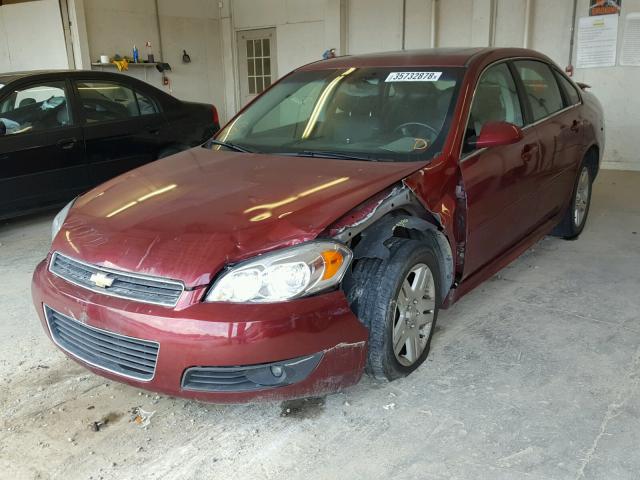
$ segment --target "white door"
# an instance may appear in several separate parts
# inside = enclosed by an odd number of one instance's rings
[[[276,53],[275,28],[241,31],[237,33],[239,68],[240,90],[242,106],[246,105],[249,101],[269,87],[276,78]]]

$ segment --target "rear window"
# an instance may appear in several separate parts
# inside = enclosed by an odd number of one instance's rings
[[[528,101],[531,107],[533,117],[533,121],[538,121],[564,108],[562,96],[558,85],[553,73],[548,65],[542,62],[525,60],[513,62],[524,85]]]
[[[132,89],[123,84],[112,82],[84,81],[78,81],[77,86],[79,94],[84,118],[86,123],[94,123],[126,119],[139,116],[140,112],[136,98]]]

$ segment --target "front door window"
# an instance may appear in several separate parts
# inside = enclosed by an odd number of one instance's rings
[[[48,82],[16,89],[0,102],[0,133],[7,135],[16,135],[53,129],[67,126],[71,124],[70,110],[68,104],[65,82]]]

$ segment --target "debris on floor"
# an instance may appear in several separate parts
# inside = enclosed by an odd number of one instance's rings
[[[305,418],[314,418],[321,414],[325,406],[325,397],[313,397],[307,398],[286,401],[282,402],[280,417],[292,417],[304,419]]]
[[[149,425],[151,419],[156,412],[157,411],[146,411],[139,406],[136,406],[131,411],[131,421],[142,427],[145,427]]]

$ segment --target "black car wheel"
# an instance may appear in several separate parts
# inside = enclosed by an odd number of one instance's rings
[[[574,189],[570,205],[565,214],[562,220],[554,230],[552,234],[567,239],[574,239],[578,237],[584,228],[589,211],[592,189],[592,183],[591,170],[587,164],[583,163],[580,170]]]
[[[359,318],[370,331],[366,371],[377,379],[392,380],[408,375],[427,358],[441,300],[440,295],[440,271],[436,253],[431,245],[423,241],[394,238],[387,243],[390,253],[389,259],[361,259],[356,264],[349,283],[348,295]]]

